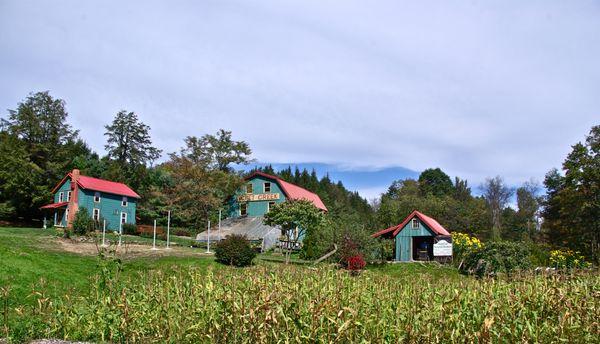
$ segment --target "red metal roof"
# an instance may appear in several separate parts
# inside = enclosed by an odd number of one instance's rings
[[[328,211],[326,207],[318,195],[305,189],[298,186],[285,181],[280,178],[276,176],[270,175],[259,171],[255,171],[244,179],[248,180],[253,178],[256,176],[260,176],[274,180],[278,183],[280,187],[288,199],[299,200],[306,200],[310,201],[318,208],[325,211]]]
[[[136,198],[141,198],[138,194],[126,185],[122,183],[109,181],[107,180],[80,175],[77,183],[81,188],[90,190],[104,192],[124,196]],[[70,171],[55,187],[52,191],[54,194],[58,188],[69,178],[72,178],[72,174]]]
[[[373,234],[372,237],[378,237],[387,234],[391,233],[391,237],[395,237],[409,221],[416,216],[418,218],[430,229],[437,235],[450,235],[450,233],[434,219],[416,210],[406,217],[404,221],[398,225],[382,230]]]
[[[140,198],[140,196],[125,184],[117,182],[114,182],[102,179],[85,176],[81,175],[77,182],[80,187],[86,189],[119,195],[136,198]]]
[[[53,203],[40,207],[40,209],[52,209],[64,207],[68,205],[68,202],[61,202],[57,203]]]

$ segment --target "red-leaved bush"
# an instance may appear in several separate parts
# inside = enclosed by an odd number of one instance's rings
[[[346,264],[346,268],[351,271],[358,271],[363,269],[366,265],[366,263],[362,256],[363,255],[358,254],[347,258]]]

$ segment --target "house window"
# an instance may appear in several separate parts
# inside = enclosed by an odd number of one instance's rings
[[[247,214],[247,205],[246,203],[242,203],[241,205],[240,203],[240,216],[246,216]]]
[[[58,203],[59,203],[63,202],[64,198],[64,192],[60,192],[59,194]]]
[[[125,195],[122,199],[122,206],[125,207],[128,205],[128,200],[126,196]]]
[[[250,183],[246,185],[246,193],[248,194],[252,194],[253,192],[253,185]]]
[[[270,193],[271,191],[271,183],[269,182],[265,182],[264,185],[264,193]]]
[[[275,206],[276,202],[272,201],[268,203],[268,207],[267,211],[270,211],[273,206]]]
[[[100,221],[100,209],[96,208],[94,208],[93,211],[93,220],[98,221]]]
[[[100,202],[101,197],[100,196],[100,192],[95,192],[94,197],[94,202],[96,202],[96,203]]]
[[[121,224],[126,224],[127,222],[127,213],[123,212],[121,212]]]
[[[68,191],[67,194],[67,200],[65,201],[70,202],[71,198],[71,196],[72,192],[70,191]]]
[[[415,219],[412,220],[412,229],[419,229],[419,220],[415,218]]]

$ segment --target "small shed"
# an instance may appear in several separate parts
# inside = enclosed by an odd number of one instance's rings
[[[452,241],[450,233],[434,219],[416,210],[415,210],[399,224],[377,232],[372,235],[374,237],[380,237],[393,240],[395,241],[394,250],[394,260],[403,262],[416,261],[446,260],[451,258],[452,254],[452,249],[451,245]]]

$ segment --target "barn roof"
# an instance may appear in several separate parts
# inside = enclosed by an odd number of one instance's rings
[[[80,175],[77,181],[77,183],[81,188],[90,190],[103,192],[108,193],[135,198],[141,198],[138,194],[126,185],[122,183],[110,181],[102,179],[81,175]],[[64,182],[68,178],[72,178],[72,174],[70,171],[56,186],[52,191],[53,194]]]
[[[394,237],[405,227],[405,225],[415,217],[419,219],[430,229],[437,235],[451,235],[448,231],[434,219],[416,210],[407,216],[403,222],[399,224],[377,232],[372,235],[372,237],[377,237],[387,235]]]
[[[328,211],[326,207],[318,195],[303,188],[285,181],[278,177],[258,171],[255,171],[246,177],[245,180],[249,180],[255,178],[253,177],[260,176],[273,180],[278,183],[278,184],[288,199],[297,200],[307,200],[311,202],[318,208],[325,211]]]

